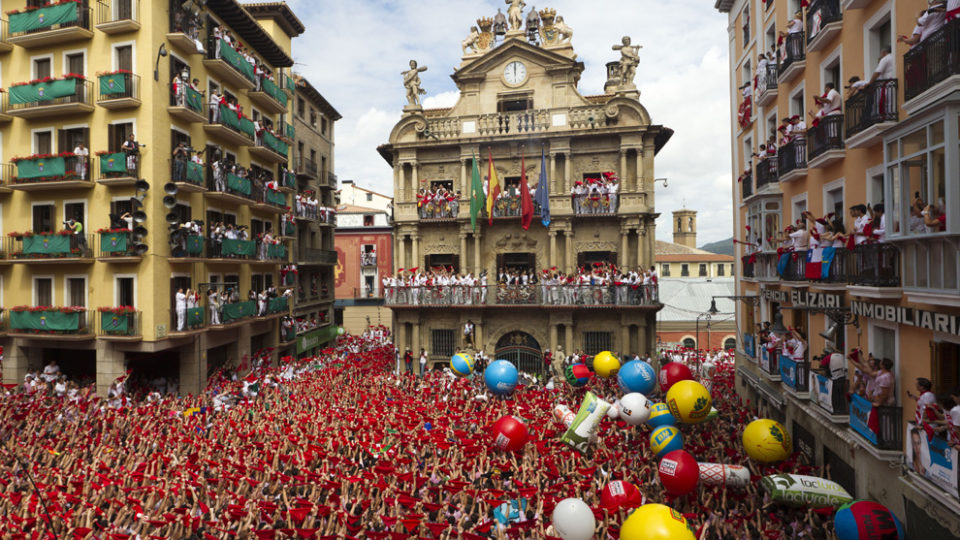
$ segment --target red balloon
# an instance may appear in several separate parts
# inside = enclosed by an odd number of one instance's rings
[[[700,471],[697,460],[685,450],[675,450],[663,456],[658,467],[658,472],[661,483],[667,492],[675,496],[685,495],[695,490],[699,481]]]
[[[659,373],[659,382],[661,391],[665,393],[676,383],[683,380],[694,380],[691,370],[684,364],[680,362],[670,362],[662,367]]]
[[[601,506],[611,512],[615,512],[621,509],[634,509],[643,505],[646,499],[640,492],[637,487],[626,481],[621,481],[617,480],[608,483],[603,490],[600,498]]]
[[[513,416],[504,416],[494,423],[491,432],[494,446],[499,449],[514,452],[522,449],[529,439],[527,427],[520,419]]]

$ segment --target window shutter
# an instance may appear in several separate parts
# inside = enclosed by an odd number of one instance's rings
[[[57,131],[57,152],[67,152],[72,151],[74,147],[69,145],[69,138],[67,137],[68,131],[61,129]]]
[[[117,144],[117,138],[116,134],[117,130],[117,126],[114,124],[108,124],[108,151],[113,152],[118,151],[119,147]]]

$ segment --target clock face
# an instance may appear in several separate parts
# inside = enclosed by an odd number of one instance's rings
[[[508,84],[520,84],[526,79],[527,73],[525,65],[519,61],[513,61],[506,66],[504,72],[504,78]]]

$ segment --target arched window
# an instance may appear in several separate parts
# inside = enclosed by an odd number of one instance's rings
[[[696,348],[696,341],[692,338],[687,338],[683,339],[683,347],[691,349]]]
[[[724,350],[728,350],[735,349],[736,347],[736,339],[731,337],[726,339],[723,344],[723,348]]]

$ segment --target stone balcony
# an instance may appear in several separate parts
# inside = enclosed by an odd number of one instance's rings
[[[520,111],[453,117],[431,116],[431,111],[426,111],[426,123],[420,130],[423,136],[437,140],[468,138],[478,138],[509,135],[521,136],[533,133],[555,133],[602,128],[609,126],[608,122],[617,116],[616,108],[609,108],[603,105],[548,109],[532,109]]]

